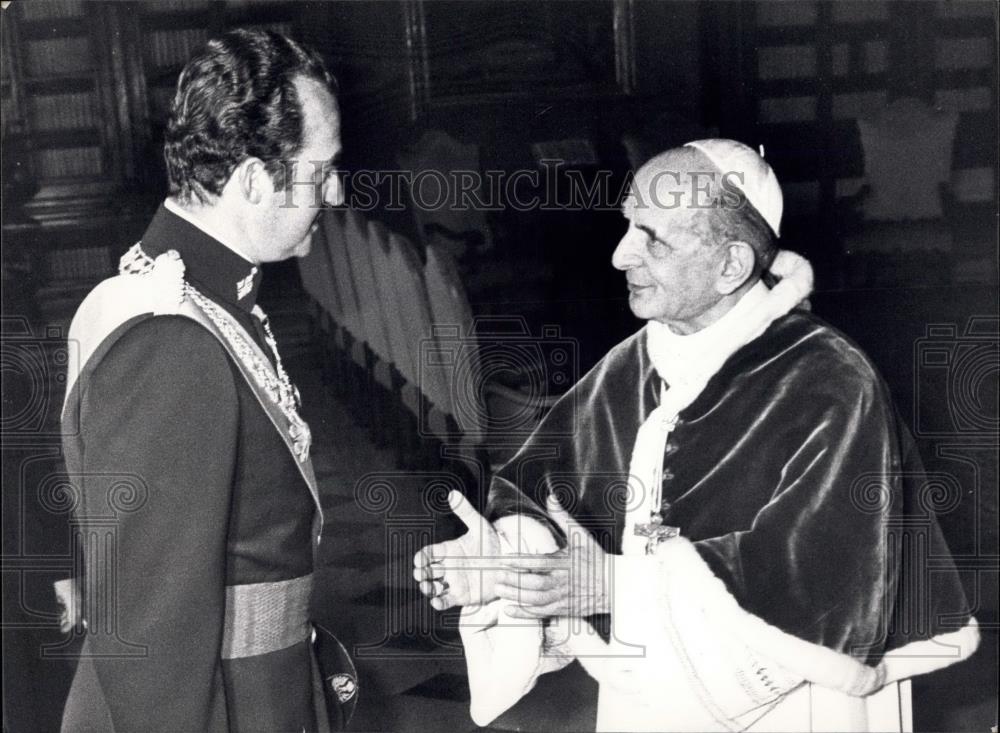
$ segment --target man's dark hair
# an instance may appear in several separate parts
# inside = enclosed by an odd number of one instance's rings
[[[291,182],[285,174],[284,162],[294,158],[303,145],[303,113],[294,82],[298,76],[317,81],[335,94],[335,81],[316,53],[273,31],[238,29],[213,39],[185,66],[179,78],[166,130],[164,150],[171,195],[187,202],[194,198],[203,203],[220,194],[235,168],[248,157],[259,157],[278,188],[286,189]]]

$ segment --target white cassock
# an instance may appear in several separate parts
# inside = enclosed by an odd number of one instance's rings
[[[586,621],[562,617],[551,620],[547,628],[539,621],[510,618],[503,610],[506,601],[463,609],[461,631],[468,667],[473,721],[486,726],[530,691],[541,674],[562,668],[576,658],[599,684],[597,731],[912,731],[909,678],[967,658],[978,645],[978,629],[974,620],[961,630],[910,644],[889,653],[873,668],[850,656],[792,636],[743,610],[686,539],[679,537],[662,543],[653,555],[617,556],[613,565],[611,643],[606,643]],[[557,549],[549,529],[527,517],[504,517],[495,524],[508,537],[519,536],[520,552],[547,553]],[[504,541],[505,552],[512,552],[512,543]]]
[[[962,629],[905,645],[886,654],[876,666],[787,633],[743,609],[686,538],[679,536],[649,547],[634,531],[661,503],[655,492],[642,492],[642,486],[660,486],[665,444],[680,412],[694,400],[731,354],[757,337],[810,293],[812,276],[807,262],[789,253],[780,254],[771,270],[783,280],[769,292],[761,283],[715,324],[691,337],[677,337],[658,324],[649,323],[649,354],[659,374],[671,386],[637,432],[628,473],[640,500],[626,509],[622,555],[614,556],[611,579],[611,641],[607,643],[583,619],[555,618],[548,622],[510,618],[499,601],[463,610],[461,631],[469,673],[472,719],[485,726],[531,690],[540,674],[561,668],[575,658],[600,685],[597,722],[598,731],[904,731],[912,728],[908,678],[966,659],[978,647],[978,629],[974,618]],[[549,529],[534,519],[516,514],[496,520],[505,552],[549,553],[558,549]]]

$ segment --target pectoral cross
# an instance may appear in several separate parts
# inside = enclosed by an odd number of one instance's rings
[[[681,528],[663,524],[664,520],[662,515],[658,513],[651,513],[650,518],[650,522],[646,523],[638,524],[634,527],[634,534],[637,536],[646,537],[647,541],[645,551],[648,556],[654,554],[658,545],[667,540],[679,536]]]

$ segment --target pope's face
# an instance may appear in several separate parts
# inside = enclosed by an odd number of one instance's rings
[[[691,333],[705,327],[715,318],[708,313],[722,297],[716,286],[723,266],[723,248],[712,243],[709,235],[706,210],[692,207],[691,180],[683,176],[656,175],[662,171],[647,168],[639,170],[622,212],[629,221],[629,228],[613,253],[612,264],[626,274],[630,308],[638,318],[663,322],[677,333]]]
[[[266,197],[267,212],[258,238],[261,261],[275,261],[308,254],[312,233],[316,226],[321,209],[317,196],[328,205],[342,204],[343,196],[335,164],[341,150],[339,116],[336,100],[321,84],[306,78],[300,78],[295,82],[303,112],[303,145],[294,162],[286,166],[286,174],[293,181],[290,190],[278,189]]]

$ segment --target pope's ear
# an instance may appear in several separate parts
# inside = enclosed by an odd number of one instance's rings
[[[255,157],[248,157],[237,166],[232,175],[231,182],[235,183],[239,194],[250,204],[257,205],[269,194],[274,193],[274,182],[260,159]]]
[[[756,258],[756,253],[748,243],[737,240],[728,242],[724,246],[724,255],[721,272],[716,285],[718,292],[723,295],[728,295],[734,292],[750,279],[754,269]]]

